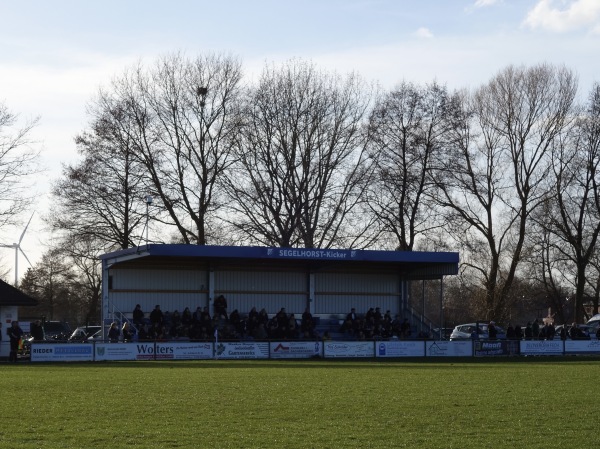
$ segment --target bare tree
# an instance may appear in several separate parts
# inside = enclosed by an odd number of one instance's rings
[[[176,53],[160,59],[152,69],[146,69],[141,65],[114,81],[110,92],[104,92],[118,99],[118,103],[126,106],[127,120],[135,125],[126,130],[135,146],[137,157],[145,168],[153,193],[157,198],[157,207],[162,208],[168,218],[163,222],[175,227],[180,241],[187,243],[206,244],[210,237],[210,230],[217,212],[222,203],[219,198],[219,183],[232,162],[232,142],[238,131],[238,99],[242,74],[240,62],[236,58],[221,56],[208,56],[190,60]]]
[[[477,253],[481,263],[465,262],[481,281],[485,291],[485,306],[487,318],[501,319],[506,315],[511,299],[511,287],[523,255],[527,227],[533,211],[541,204],[547,193],[547,186],[544,182],[551,169],[550,149],[556,138],[570,123],[577,85],[576,77],[569,70],[546,65],[540,65],[529,68],[507,67],[473,95],[455,99],[456,108],[453,129],[448,135],[448,151],[441,160],[435,177],[440,193],[438,204],[445,209],[449,225],[454,236],[464,247]]]
[[[441,225],[430,197],[434,195],[435,185],[430,178],[433,162],[441,150],[446,124],[444,111],[448,95],[445,88],[434,83],[423,88],[409,83],[402,83],[394,90],[385,95],[378,103],[371,114],[369,125],[370,158],[373,164],[374,172],[368,183],[368,206],[383,233],[393,236],[397,250],[413,250],[417,237]]]
[[[89,131],[77,136],[76,141],[82,161],[63,167],[63,177],[57,181],[53,187],[53,191],[58,207],[48,218],[52,228],[65,234],[65,238],[72,240],[78,238],[86,241],[91,239],[103,243],[104,249],[125,248],[136,245],[144,224],[144,208],[142,198],[147,189],[147,179],[144,171],[136,156],[130,134],[127,130],[129,123],[122,104],[114,103],[109,96],[101,95],[95,101],[90,103],[88,110],[92,119]]]
[[[559,254],[559,259],[568,260],[568,272],[573,280],[575,293],[575,318],[577,322],[583,322],[584,308],[583,304],[588,286],[587,278],[591,259],[597,251],[598,236],[600,232],[600,86],[596,84],[590,94],[589,105],[585,113],[579,114],[573,128],[560,139],[556,139],[552,153],[552,183],[554,188],[551,199],[555,204],[553,212],[544,216],[541,222],[555,237],[554,251]]]
[[[365,236],[365,225],[355,213],[361,200],[366,170],[365,138],[362,128],[369,106],[369,91],[355,74],[342,78],[318,70],[313,64],[292,60],[280,67],[266,67],[256,87],[250,89],[242,113],[245,123],[236,145],[238,162],[228,184],[230,218],[229,222],[245,241],[280,246],[330,247],[334,245],[354,246],[361,245]]]
[[[21,128],[17,127],[18,116],[11,112],[4,104],[0,102],[0,229],[7,225],[17,224],[19,216],[31,203],[34,195],[31,193],[32,175],[38,172],[37,162],[38,158],[38,152],[32,148],[31,132],[38,122],[37,118],[24,124]]]

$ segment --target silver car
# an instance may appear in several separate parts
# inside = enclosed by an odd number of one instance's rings
[[[466,324],[462,324],[455,327],[450,336],[450,341],[466,340],[470,340],[475,338],[477,327],[477,323],[470,323]],[[479,332],[476,338],[485,340],[489,339],[488,330],[488,323],[479,323]],[[505,330],[497,325],[495,325],[497,333],[496,339],[505,339],[506,335]]]

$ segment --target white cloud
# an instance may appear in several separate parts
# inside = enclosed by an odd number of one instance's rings
[[[474,8],[478,8],[487,7],[491,6],[497,3],[499,3],[500,0],[477,0],[473,6]]]
[[[415,37],[426,39],[431,39],[435,36],[433,34],[428,28],[424,27],[420,27],[414,34]]]
[[[570,1],[561,9],[560,5],[555,6],[555,0],[539,0],[533,9],[529,11],[527,16],[522,25],[534,29],[542,29],[554,32],[566,32],[584,28],[597,29],[600,24],[600,1],[596,0],[578,0]]]

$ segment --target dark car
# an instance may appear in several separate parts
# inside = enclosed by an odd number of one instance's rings
[[[72,333],[70,327],[67,322],[59,321],[44,321],[43,324],[45,340],[55,340],[64,341],[68,340]]]

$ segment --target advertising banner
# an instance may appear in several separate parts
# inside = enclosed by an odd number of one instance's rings
[[[473,346],[471,341],[426,341],[426,357],[471,357],[473,354]]]
[[[497,340],[493,341],[481,340],[476,340],[474,343],[475,356],[487,356],[510,355],[515,355],[519,353],[519,340]]]
[[[600,354],[600,340],[567,340],[564,342],[565,346],[565,353],[575,353],[596,354]]]
[[[425,343],[422,341],[403,341],[393,340],[391,341],[382,341],[376,342],[376,357],[423,357],[425,354]]]
[[[360,342],[350,341],[346,342],[342,341],[326,341],[324,344],[324,357],[329,358],[348,358],[371,357],[375,357],[374,342]]]
[[[289,341],[285,342],[270,342],[270,354],[271,358],[311,358],[317,356],[322,356],[322,343],[319,341]]]
[[[93,344],[32,344],[30,349],[31,359],[32,362],[53,362],[60,361],[64,362],[71,361],[93,361]]]
[[[523,355],[562,355],[564,347],[563,345],[563,341],[559,340],[525,340],[520,342],[520,353]]]
[[[215,348],[215,358],[224,359],[265,359],[269,358],[269,343],[239,342],[241,343],[223,343],[219,342]]]
[[[211,359],[213,355],[213,344],[208,342],[176,342],[160,343],[149,342],[145,343],[97,343],[95,350],[95,361],[102,361],[147,360],[173,360],[196,359]]]

